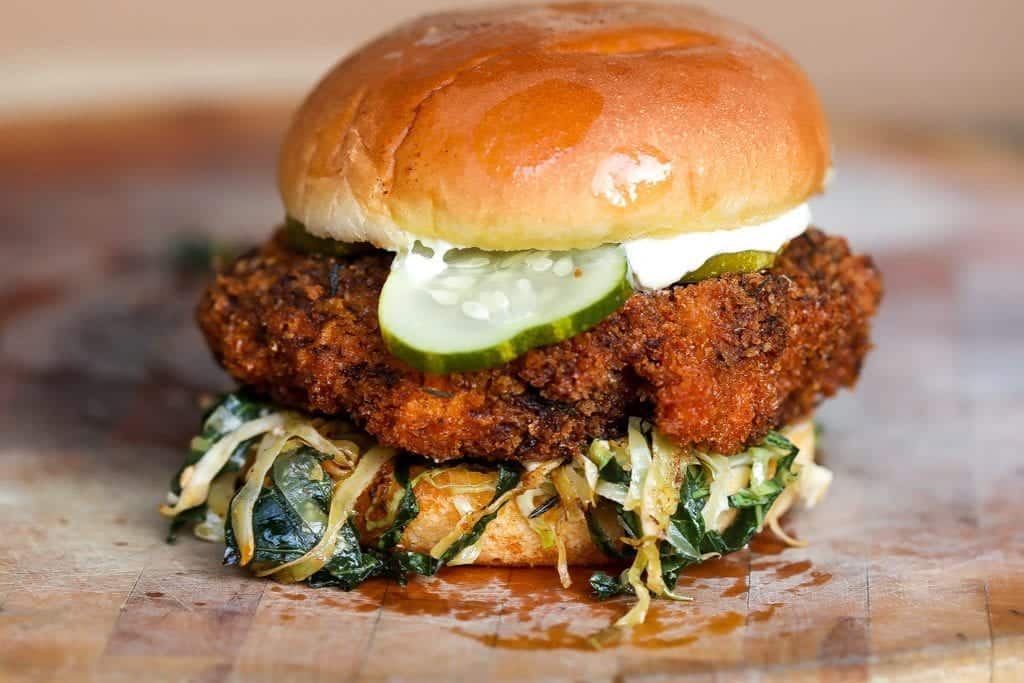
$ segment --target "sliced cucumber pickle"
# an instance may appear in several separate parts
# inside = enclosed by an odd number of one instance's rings
[[[393,354],[419,370],[436,374],[482,369],[503,364],[534,347],[559,342],[590,328],[618,309],[631,294],[625,252],[616,245],[587,250],[556,252],[547,251],[491,252],[474,249],[451,250],[440,259],[418,245],[410,254],[398,256],[382,290],[379,305],[379,321],[384,340]]]
[[[302,223],[288,216],[285,225],[285,239],[288,245],[294,250],[305,253],[341,257],[362,253],[372,249],[371,245],[364,243],[348,243],[326,238],[317,237],[309,233]]]
[[[680,281],[684,283],[692,283],[729,273],[750,273],[769,268],[774,264],[776,254],[772,252],[756,251],[744,251],[735,253],[719,254],[708,259],[698,269],[686,274]]]

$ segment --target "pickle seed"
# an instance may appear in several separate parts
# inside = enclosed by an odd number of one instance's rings
[[[462,303],[461,308],[462,312],[468,317],[478,320],[485,321],[489,319],[490,313],[487,307],[478,301],[466,301]]]
[[[510,255],[503,258],[499,263],[499,267],[505,269],[519,267],[529,256],[531,252],[515,252]]]
[[[500,311],[507,310],[510,305],[510,301],[504,293],[500,291],[485,291],[480,294],[480,302],[484,305],[491,311]]]
[[[457,292],[446,290],[430,289],[428,292],[432,299],[437,303],[441,305],[448,306],[453,305],[459,301],[459,295]]]
[[[525,260],[528,267],[537,272],[543,272],[551,268],[553,261],[548,256],[549,252],[543,251],[532,255]]]
[[[569,256],[563,256],[556,261],[552,267],[552,273],[559,277],[564,277],[570,274],[573,270],[574,266],[572,258]]]

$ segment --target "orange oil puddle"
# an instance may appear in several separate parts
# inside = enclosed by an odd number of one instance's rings
[[[811,569],[811,563],[808,559],[784,564],[776,568],[774,572],[775,576],[780,579],[787,579],[806,572]]]
[[[597,602],[589,595],[589,568],[573,569],[573,586],[563,590],[554,571],[539,569],[500,570],[483,568],[461,568],[445,576],[428,579],[413,578],[405,588],[371,581],[350,593],[313,592],[314,605],[356,613],[382,609],[388,613],[428,619],[442,628],[490,647],[521,651],[562,649],[584,651],[613,647],[628,647],[644,649],[683,648],[709,637],[722,638],[771,620],[783,603],[773,602],[746,613],[744,609],[713,612],[707,610],[726,606],[697,596],[698,603],[677,603],[666,600],[653,600],[645,623],[627,630],[608,626],[633,606],[631,598]],[[786,592],[821,586],[832,579],[831,573],[814,569],[808,559],[790,562],[773,558],[787,547],[772,540],[757,539],[751,545],[751,555],[739,553],[689,568],[680,576],[677,591],[685,595],[712,589],[723,598],[738,598],[748,592],[748,569],[770,570],[771,580],[804,579]],[[269,590],[290,601],[305,601],[308,595],[274,585]],[[282,623],[296,619],[289,610],[278,615]]]
[[[724,598],[737,597],[745,594],[748,590],[748,583],[746,577],[744,576],[735,581],[734,584],[722,592],[720,596]]]

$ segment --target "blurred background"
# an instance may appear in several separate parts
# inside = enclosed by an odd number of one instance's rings
[[[426,0],[313,0],[270,3],[239,0],[179,0],[171,3],[141,0],[3,1],[0,26],[0,113],[58,110],[71,105],[109,106],[125,99],[143,101],[247,95],[297,97],[341,54],[405,17],[446,7],[483,5],[479,1],[433,2]],[[1020,32],[1024,22],[1024,4],[1017,0],[929,0],[821,2],[814,0],[718,0],[705,4],[716,11],[746,21],[789,50],[812,76],[832,114],[920,125],[1007,128],[1024,121],[1024,60]]]

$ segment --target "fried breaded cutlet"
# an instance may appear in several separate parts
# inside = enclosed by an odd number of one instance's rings
[[[347,414],[380,442],[440,461],[462,457],[527,460],[569,456],[587,447],[592,439],[623,434],[627,416],[646,416],[678,443],[725,454],[738,453],[773,429],[809,414],[821,399],[855,383],[869,344],[869,320],[879,303],[883,288],[871,258],[851,253],[845,239],[812,229],[790,242],[771,269],[759,273],[724,275],[692,284],[633,294],[621,309],[596,326],[561,343],[532,350],[503,367],[434,377],[409,367],[386,350],[378,325],[378,297],[394,256],[382,250],[345,258],[292,252],[279,237],[234,262],[216,277],[199,304],[198,321],[216,358],[237,381],[289,408],[323,414]]]

